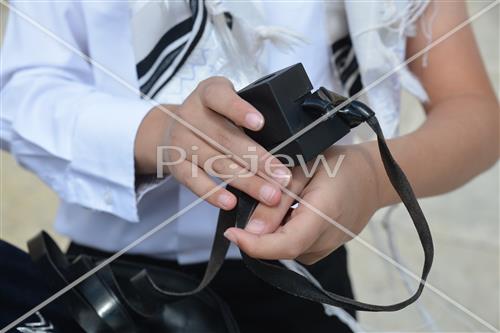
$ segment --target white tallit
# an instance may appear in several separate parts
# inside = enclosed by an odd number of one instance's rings
[[[328,19],[327,29],[332,43],[348,35],[357,61],[356,73],[361,75],[362,86],[366,88],[366,98],[376,113],[387,136],[391,137],[397,134],[399,119],[400,89],[405,88],[423,102],[427,99],[426,93],[418,81],[403,64],[405,57],[406,38],[414,32],[414,24],[428,4],[428,0],[408,1],[388,1],[356,2],[352,1],[338,2],[325,2],[324,6]],[[216,0],[217,1],[204,1],[208,18],[203,35],[198,43],[202,45],[193,49],[186,61],[180,68],[157,93],[156,99],[173,103],[180,103],[196,86],[200,80],[215,75],[223,75],[229,77],[234,83],[236,88],[240,88],[267,73],[267,69],[259,61],[262,50],[267,41],[271,43],[283,52],[290,52],[297,43],[307,42],[308,36],[300,36],[290,30],[264,23],[262,1],[246,1],[240,2]],[[155,7],[164,6],[163,11],[175,13],[175,17],[179,17],[179,3],[165,1],[165,3],[155,3]],[[134,13],[144,15],[148,6],[142,1],[133,3]],[[135,46],[136,54],[145,55],[144,45]],[[142,22],[136,22],[135,32],[144,30]],[[227,12],[231,15],[231,29],[227,23]],[[384,80],[379,79],[391,72],[395,72]],[[311,27],[311,33],[323,27]],[[151,14],[158,12],[150,7]],[[190,7],[184,2],[184,8]],[[348,88],[342,93],[347,94]]]
[[[426,101],[428,97],[420,83],[403,63],[405,59],[406,38],[413,35],[415,31],[415,22],[422,14],[430,1],[424,0],[416,1],[378,1],[364,2],[348,1],[331,3],[329,7],[333,17],[339,17],[344,15],[346,24],[335,24],[333,20],[329,30],[332,40],[336,40],[348,32],[356,55],[363,85],[366,90],[366,96],[371,106],[376,112],[386,136],[391,137],[397,134],[399,118],[400,90],[402,86],[421,101]],[[388,73],[395,73],[386,79],[381,80]]]

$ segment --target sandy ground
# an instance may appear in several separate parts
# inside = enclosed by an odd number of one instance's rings
[[[360,314],[361,325],[368,331],[428,332],[432,331],[461,332],[483,332],[491,331],[480,322],[485,321],[496,327],[500,327],[499,310],[499,257],[499,172],[496,166],[459,189],[446,195],[422,200],[422,205],[430,221],[435,241],[435,261],[429,280],[435,291],[427,289],[421,300],[421,308],[415,305],[396,313]],[[46,229],[64,246],[68,241],[54,233],[51,227],[58,201],[54,193],[35,177],[18,166],[9,154],[1,153],[1,197],[0,202],[1,238],[24,248],[27,240],[41,229]],[[386,303],[405,297],[407,292],[397,270],[360,244],[354,241],[349,244],[351,259],[350,269],[358,298],[369,302]],[[499,6],[473,23],[474,28],[488,72],[498,92],[499,83]],[[419,272],[422,262],[421,251],[409,219],[402,207],[397,207],[390,219],[398,248],[405,264],[415,272]],[[403,100],[402,129],[405,133],[417,127],[424,120],[420,106],[410,97],[405,94]],[[386,234],[382,226],[383,212],[379,212],[360,237],[388,253]],[[488,2],[470,2],[469,7],[471,15],[485,6]],[[423,313],[431,317],[434,326],[425,325]]]

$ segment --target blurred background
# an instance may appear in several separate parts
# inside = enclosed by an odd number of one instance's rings
[[[443,196],[420,200],[430,222],[435,244],[435,259],[429,280],[430,284],[471,312],[472,316],[463,311],[429,289],[425,290],[420,302],[396,313],[359,313],[360,323],[367,332],[491,332],[479,321],[484,320],[495,327],[500,328],[500,291],[499,286],[500,268],[499,171],[497,165],[459,189]],[[0,152],[0,238],[26,250],[26,241],[42,229],[47,230],[63,248],[68,244],[68,240],[55,233],[51,227],[58,204],[58,200],[54,193],[33,175],[19,167],[9,154]],[[398,270],[358,243],[351,241],[348,247],[350,252],[350,272],[354,282],[355,294],[360,300],[378,303],[386,303],[407,297],[408,291]],[[394,243],[403,263],[415,272],[419,272],[423,260],[416,234],[404,209],[398,206],[391,211],[379,211],[360,236],[387,254],[394,254],[388,245],[387,226],[392,234]],[[488,72],[498,95],[499,83],[499,17],[500,9],[498,5],[472,23]],[[418,103],[410,95],[403,94],[402,132],[406,133],[418,127],[424,119],[424,114]],[[490,1],[472,1],[467,3],[471,15],[488,5]],[[1,9],[0,43],[8,13],[3,5]],[[412,290],[416,283],[410,280]]]

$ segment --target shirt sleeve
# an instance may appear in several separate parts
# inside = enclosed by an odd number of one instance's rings
[[[90,53],[89,49],[98,47],[112,50],[113,40],[102,41],[101,45],[89,45],[82,4],[69,2],[11,3],[5,39],[1,50],[0,87],[1,107],[0,136],[3,148],[10,150],[20,164],[34,172],[65,201],[112,214],[132,222],[138,221],[137,204],[135,188],[134,149],[135,136],[142,119],[154,105],[150,102],[140,99],[138,95],[119,95],[108,93],[96,87],[92,62],[84,57]],[[123,15],[115,24],[128,24],[129,16]],[[120,62],[120,56],[115,61]]]

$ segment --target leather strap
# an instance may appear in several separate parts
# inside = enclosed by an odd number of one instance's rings
[[[362,311],[397,311],[414,302],[421,295],[432,264],[434,252],[432,239],[428,224],[407,178],[391,154],[379,124],[375,116],[371,115],[366,120],[368,124],[376,134],[379,149],[386,173],[408,211],[418,234],[424,253],[424,263],[418,288],[414,294],[406,300],[390,305],[378,305],[360,302],[353,299],[332,293],[312,283],[301,275],[270,262],[252,258],[240,251],[246,266],[257,276],[266,282],[287,293],[313,301],[344,308]],[[220,211],[217,229],[212,248],[211,254],[203,280],[197,288],[187,292],[179,293],[161,289],[145,271],[133,278],[133,282],[138,289],[155,299],[176,296],[187,296],[196,293],[205,287],[213,278],[221,267],[229,245],[223,234],[226,229],[233,226],[244,228],[258,202],[241,191],[227,185],[228,190],[235,194],[238,198],[238,205],[231,211]]]
[[[406,176],[392,156],[376,117],[367,113],[366,121],[377,136],[379,150],[387,175],[409,213],[417,232],[424,251],[424,262],[419,285],[415,293],[407,299],[391,305],[378,305],[361,302],[328,291],[312,283],[301,275],[271,262],[252,258],[241,252],[244,263],[254,274],[266,282],[283,291],[308,300],[344,308],[363,311],[394,311],[399,310],[414,302],[422,292],[433,261],[433,242],[427,222]],[[130,282],[136,287],[143,301],[150,302],[153,306],[135,311],[146,317],[154,314],[163,303],[199,293],[211,282],[223,264],[230,243],[223,235],[228,228],[235,226],[241,228],[245,227],[258,202],[246,194],[228,185],[227,189],[238,197],[238,205],[231,211],[220,211],[210,257],[204,277],[198,286],[191,290],[182,292],[162,289],[147,271],[143,270],[132,278]],[[82,326],[94,332],[113,330],[126,331],[133,327],[133,321],[122,306],[122,302],[127,306],[131,306],[127,299],[117,299],[116,295],[124,296],[120,290],[110,290],[108,286],[117,286],[117,282],[108,280],[112,274],[107,266],[105,269],[92,276],[74,289],[70,291],[73,309],[77,308],[80,318],[76,318]],[[28,246],[33,259],[40,267],[54,278],[54,286],[58,289],[63,287],[92,267],[93,263],[83,256],[71,264],[48,235],[43,232],[30,241]],[[108,309],[106,314],[102,313],[103,308]],[[108,304],[111,299],[113,304]]]
[[[425,285],[425,281],[432,265],[434,251],[432,237],[427,222],[410,185],[404,173],[392,156],[384,138],[382,131],[376,118],[372,116],[366,121],[377,135],[379,149],[386,172],[391,182],[409,213],[419,237],[424,253],[424,263],[418,288],[414,294],[406,300],[390,305],[378,305],[361,302],[328,291],[312,283],[303,276],[285,268],[268,262],[253,258],[241,252],[244,261],[248,268],[257,276],[266,282],[287,293],[313,301],[353,310],[376,312],[383,311],[396,311],[402,309],[417,300],[421,294]],[[252,209],[249,203],[254,200],[238,190],[239,198],[246,197],[243,201],[247,203],[246,209],[250,216],[256,203],[252,203]],[[244,228],[247,221],[237,227]]]
[[[114,331],[128,333],[137,332],[137,329],[125,306],[128,302],[119,298],[120,293],[113,287],[117,285],[113,280],[113,275],[109,266],[105,266],[98,271],[92,276],[81,282],[76,288],[90,305],[103,322],[110,326]],[[91,258],[84,255],[80,255],[72,262],[71,269],[72,273],[77,277],[82,275],[94,268],[95,264]]]
[[[70,263],[49,235],[43,231],[28,242],[28,247],[30,255],[35,263],[47,277],[51,277],[48,280],[55,291],[62,289],[78,277],[73,271]],[[75,288],[70,289],[63,298],[73,316],[80,326],[89,332],[111,332],[113,327],[116,322],[112,319],[109,323],[100,316],[96,308],[96,304],[89,303],[85,297],[80,292],[82,288],[80,285]],[[94,274],[86,280],[87,285],[95,286],[99,284],[98,277]]]
[[[64,302],[70,309],[71,315],[86,332],[104,333],[109,332],[130,332],[173,331],[177,332],[179,328],[184,332],[184,324],[190,325],[187,331],[192,330],[200,331],[238,333],[239,329],[227,305],[214,293],[208,288],[193,296],[197,302],[169,308],[166,301],[156,303],[144,293],[132,290],[127,276],[132,276],[131,271],[138,271],[138,267],[135,263],[115,262],[113,267],[106,265],[71,289],[63,297]],[[55,291],[61,289],[94,267],[99,262],[99,258],[92,257],[85,255],[79,255],[75,258],[66,257],[48,234],[43,231],[29,241],[28,245],[30,254],[36,265],[41,269]],[[176,314],[176,310],[194,305],[201,305],[220,312],[220,317],[216,317],[217,322],[210,327],[198,326],[208,322],[203,312],[198,311]],[[166,278],[172,280],[181,279],[191,285],[197,281],[187,276],[171,276],[175,272],[153,267],[150,272],[155,279],[163,282]],[[172,297],[172,302],[183,297]],[[121,283],[117,281],[116,276],[121,278]]]
[[[160,303],[181,297],[189,296],[197,293],[204,289],[215,277],[223,263],[230,244],[223,234],[229,228],[235,226],[234,222],[241,213],[236,208],[230,211],[225,211],[221,210],[219,214],[218,222],[209,260],[203,279],[197,287],[189,291],[181,292],[162,289],[152,278],[146,269],[142,271],[132,278],[131,282],[141,294],[145,297]]]

